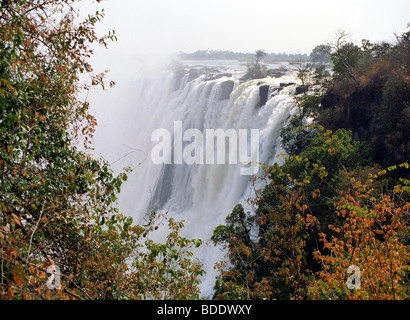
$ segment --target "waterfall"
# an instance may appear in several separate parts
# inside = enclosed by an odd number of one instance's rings
[[[280,145],[280,132],[289,114],[295,111],[293,95],[298,81],[293,71],[289,70],[281,76],[246,81],[240,80],[244,73],[243,67],[233,64],[213,63],[213,67],[195,66],[191,61],[190,66],[148,68],[133,71],[125,70],[116,78],[117,87],[103,94],[93,95],[92,102],[98,107],[93,111],[99,123],[95,136],[95,149],[96,155],[102,154],[112,165],[115,172],[128,165],[134,168],[123,188],[119,198],[119,208],[124,214],[131,215],[137,224],[152,207],[161,212],[165,212],[179,220],[185,220],[184,236],[191,238],[201,238],[205,243],[195,253],[204,265],[206,274],[202,280],[202,293],[208,297],[212,294],[216,273],[213,267],[215,263],[223,259],[224,253],[210,242],[210,238],[215,227],[221,224],[237,203],[244,203],[252,194],[249,176],[240,174],[240,168],[246,164],[154,164],[151,159],[151,151],[155,143],[150,138],[154,130],[161,128],[174,132],[175,121],[181,122],[183,130],[194,128],[203,132],[207,129],[259,129],[259,162],[269,164],[279,160],[276,155],[283,152]],[[262,167],[258,172],[262,174]]]

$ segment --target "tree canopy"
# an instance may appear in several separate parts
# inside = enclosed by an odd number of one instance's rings
[[[106,72],[95,74],[89,62],[94,44],[107,45],[109,40],[116,40],[115,31],[101,37],[96,34],[94,25],[105,16],[103,11],[90,15],[82,22],[76,22],[77,13],[72,0],[43,0],[29,1],[1,1],[0,12],[0,200],[0,299],[92,299],[199,298],[199,276],[203,273],[202,266],[189,250],[200,245],[200,241],[183,238],[179,233],[184,223],[154,213],[145,225],[135,225],[131,218],[119,213],[116,205],[117,195],[127,177],[127,169],[115,177],[106,161],[93,159],[87,151],[91,143],[97,120],[89,113],[89,103],[78,98],[80,92],[98,86],[104,88],[115,84],[104,80]],[[163,223],[170,232],[164,243],[155,243],[149,236]],[[90,82],[82,83],[79,76],[87,74]]]

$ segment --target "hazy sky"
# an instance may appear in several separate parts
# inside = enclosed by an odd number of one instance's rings
[[[118,42],[110,48],[115,51],[168,53],[181,51],[190,52],[202,49],[239,51],[244,52],[253,52],[259,49],[263,49],[269,52],[308,53],[318,44],[329,42],[335,39],[336,30],[342,28],[351,34],[351,41],[359,43],[363,37],[374,42],[383,40],[394,41],[393,33],[403,34],[410,19],[410,0],[342,0],[338,1],[322,0],[118,0],[108,0],[91,5],[92,0],[87,0],[81,5],[83,13],[105,8],[106,17],[97,30],[115,29],[118,37]]]

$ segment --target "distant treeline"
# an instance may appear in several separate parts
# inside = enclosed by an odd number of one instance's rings
[[[178,56],[182,60],[243,60],[254,59],[255,53],[247,53],[227,51],[203,50],[199,50],[192,53],[179,52]],[[309,59],[309,56],[306,54],[299,54],[277,53],[267,53],[264,60],[279,60],[283,61],[290,60],[294,60]]]

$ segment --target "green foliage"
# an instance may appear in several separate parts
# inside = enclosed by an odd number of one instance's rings
[[[235,234],[239,237],[245,239],[245,242],[249,243],[250,239],[250,232],[253,223],[252,218],[245,214],[243,206],[239,203],[225,219],[227,225],[219,225],[215,230],[211,239],[213,241],[219,243],[224,243],[228,241],[230,235]]]
[[[318,67],[313,73],[313,66],[312,62],[300,61],[296,63],[297,67],[297,76],[300,80],[301,84],[298,89],[303,91],[295,94],[294,99],[297,107],[297,111],[294,115],[290,115],[287,120],[286,126],[281,129],[281,145],[288,154],[298,154],[308,147],[311,139],[315,132],[315,130],[309,125],[316,122],[321,114],[321,102],[323,94],[320,89],[314,88],[314,86],[319,86],[323,87],[327,86],[328,74],[324,66]]]
[[[220,264],[221,276],[216,285],[217,295],[224,298],[265,298],[288,299],[292,297],[306,297],[305,289],[314,273],[321,267],[313,257],[319,237],[319,231],[330,232],[327,226],[335,223],[334,212],[334,201],[338,196],[338,190],[342,189],[350,171],[369,165],[369,154],[364,144],[352,141],[351,133],[341,129],[333,133],[318,127],[312,135],[308,147],[298,155],[289,155],[283,165],[276,164],[268,169],[268,184],[257,195],[252,202],[256,207],[254,214],[244,212],[242,206],[237,206],[226,220],[226,224],[215,229],[213,239],[216,243],[225,244],[228,250],[229,264]]]
[[[312,62],[320,66],[322,65],[326,65],[331,63],[331,55],[330,57],[331,51],[331,46],[322,44],[315,47],[310,54],[310,58]]]
[[[212,239],[214,243],[222,245],[230,251],[229,260],[218,264],[218,267],[221,271],[221,277],[215,282],[215,297],[226,299],[246,299],[257,298],[262,299],[270,295],[259,282],[258,253],[257,238],[251,233],[256,225],[254,219],[249,213],[245,213],[242,205],[238,204],[229,215],[225,218],[225,225],[220,225],[215,228]]]
[[[266,52],[263,50],[257,50],[255,53],[255,66],[258,66],[260,61],[266,56]]]
[[[321,95],[315,93],[311,95],[304,94],[302,97],[295,97],[299,112],[293,116],[289,116],[287,125],[282,128],[280,133],[281,139],[281,145],[288,154],[298,154],[308,147],[310,140],[315,132],[314,128],[308,125],[308,121],[316,120],[319,115]]]
[[[388,151],[389,163],[399,163],[405,161],[410,158],[410,147],[409,143],[410,139],[408,127],[410,129],[410,82],[404,77],[400,75],[393,75],[387,82],[382,94],[382,104],[380,108],[380,128],[385,136],[384,141],[386,148]]]
[[[317,133],[312,139],[308,149],[301,153],[301,156],[329,168],[334,169],[335,174],[340,170],[349,170],[358,167],[362,167],[370,165],[370,152],[366,144],[358,141],[353,141],[352,137],[352,133],[343,129],[338,129],[336,132],[328,131],[321,133]]]
[[[166,220],[169,231],[164,242],[157,243],[147,237],[143,246],[146,250],[137,252],[139,253],[132,263],[132,267],[135,271],[132,275],[131,279],[136,285],[138,298],[147,299],[197,299],[201,298],[199,287],[200,281],[199,277],[204,274],[201,263],[195,258],[192,250],[201,246],[203,241],[196,239],[188,239],[180,236],[180,232],[184,225],[182,221],[181,222],[175,221],[172,217]],[[154,226],[150,231],[157,230],[157,226]],[[152,224],[147,225],[152,227]]]
[[[108,40],[116,40],[114,31],[103,37],[97,36],[93,27],[104,16],[103,12],[97,12],[79,23],[73,21],[77,15],[71,0],[53,1],[40,0],[36,1],[3,1],[0,12],[0,194],[0,299],[138,299],[146,296],[159,297],[153,292],[170,292],[166,297],[176,298],[198,297],[198,275],[202,274],[201,265],[193,258],[190,248],[201,244],[196,240],[188,240],[177,235],[182,225],[169,219],[170,236],[165,244],[140,241],[152,231],[154,220],[144,226],[134,226],[131,218],[122,216],[116,206],[117,195],[127,177],[128,169],[115,177],[106,162],[93,159],[86,150],[91,146],[96,119],[88,112],[89,104],[77,98],[80,91],[96,86],[105,87],[104,74],[95,74],[87,59],[93,54],[90,45],[95,42],[106,46]],[[152,252],[171,258],[179,254],[177,263],[167,269],[174,287],[170,289],[163,282],[147,290],[144,286],[152,286],[157,279],[152,272],[158,270],[131,270],[132,264],[138,265]],[[47,289],[47,267],[55,265],[61,269],[61,285],[60,289]],[[79,77],[87,74],[91,83],[82,84]],[[80,151],[77,145],[84,142],[85,151]],[[153,283],[135,281],[139,278]],[[182,247],[180,251],[175,251],[176,246]],[[191,285],[183,284],[188,279]]]
[[[319,119],[319,124],[333,130],[344,128],[352,131],[358,139],[365,141],[372,147],[373,152],[372,156],[374,161],[384,166],[396,165],[409,159],[408,133],[406,129],[409,124],[409,68],[408,55],[410,44],[409,31],[397,37],[397,41],[393,45],[385,43],[377,44],[371,43],[367,40],[363,40],[361,47],[345,41],[343,33],[333,48],[332,57],[334,65],[334,82],[327,90],[322,99],[321,105],[322,109]]]
[[[361,51],[360,47],[352,43],[346,43],[341,46],[337,51],[331,54],[331,59],[333,63],[333,70],[337,76],[345,75],[347,67],[348,66],[355,68],[358,64],[360,60],[361,56]]]
[[[292,189],[299,188],[306,198],[306,203],[311,207],[310,211],[318,220],[321,224],[328,225],[329,214],[333,212],[333,198],[337,196],[336,190],[345,179],[345,173],[370,165],[370,153],[366,145],[362,143],[353,141],[351,133],[341,128],[335,132],[323,130],[319,127],[310,140],[309,146],[297,155],[292,155],[287,158],[285,164],[281,166],[275,164],[269,174],[269,177],[274,184],[283,186],[285,193]],[[262,197],[267,203],[267,208],[272,208],[272,202],[278,189],[274,189],[275,193],[271,195],[271,187],[268,185],[262,192]],[[266,209],[262,202],[259,207],[262,211]],[[279,212],[281,208],[277,208]]]
[[[243,78],[247,80],[250,79],[259,79],[264,78],[268,75],[267,70],[265,66],[250,64],[247,67],[247,72]]]
[[[282,128],[280,133],[281,139],[281,144],[284,150],[289,154],[299,154],[308,147],[310,139],[313,133],[313,131],[310,127],[306,125],[306,119],[295,116],[290,118],[287,123],[285,127]]]
[[[352,141],[351,133],[343,129],[333,132],[318,128],[308,147],[298,155],[289,155],[283,165],[276,164],[269,168],[266,186],[257,192],[256,198],[250,201],[256,208],[254,213],[245,213],[238,205],[226,220],[226,224],[215,229],[213,240],[217,243],[226,244],[228,263],[218,264],[221,274],[216,283],[216,296],[227,299],[258,299],[361,298],[406,297],[406,272],[398,276],[396,272],[397,268],[408,269],[408,250],[403,243],[408,237],[408,218],[409,194],[401,185],[391,186],[397,183],[392,180],[384,181],[388,172],[394,172],[398,167],[380,171],[378,167],[369,167],[369,153],[365,144]],[[361,293],[350,292],[344,285],[343,277],[354,253],[363,269],[368,268],[383,282],[377,283],[377,279],[365,278],[367,289]],[[379,240],[377,227],[383,220],[385,230],[390,230],[395,236],[391,238],[386,235],[385,241]],[[393,274],[398,283],[391,291],[383,273],[383,268]],[[390,209],[386,209],[385,204],[401,215],[401,224],[389,224]],[[329,241],[340,236],[351,245],[344,251],[343,243]],[[356,214],[356,220],[350,220],[348,215],[342,214],[343,210],[349,210]],[[383,267],[375,263],[374,256],[380,256]],[[368,232],[368,238],[360,242],[364,232]],[[396,252],[385,259],[389,250]],[[343,251],[335,258],[332,252]],[[390,260],[393,267],[387,266]],[[358,239],[352,240],[352,234]],[[371,219],[379,219],[377,223]]]
[[[261,60],[266,56],[266,52],[263,50],[259,50],[255,52],[255,62],[252,64],[248,64],[247,67],[247,72],[244,76],[243,78],[246,79],[254,79],[265,78],[268,74],[267,68],[264,66],[260,64]]]

